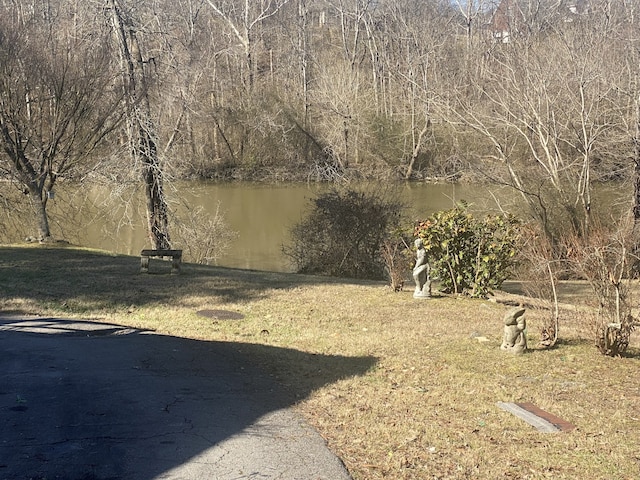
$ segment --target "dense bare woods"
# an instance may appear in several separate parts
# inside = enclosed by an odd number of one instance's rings
[[[60,0],[0,1],[1,167],[38,205],[46,205],[46,193],[59,175],[76,176],[97,165],[121,181],[130,174],[139,176],[139,166],[127,159],[132,140],[125,133],[123,113],[136,109],[139,133],[147,134],[157,157],[151,170],[185,178],[327,180],[342,178],[459,178],[480,172],[483,178],[510,184],[520,191],[533,216],[549,230],[567,221],[578,234],[588,230],[593,212],[592,185],[599,180],[632,178],[639,173],[638,146],[640,47],[637,2],[602,0],[578,1],[522,0],[471,2],[440,0],[147,0],[135,2],[64,2]],[[138,91],[123,89],[123,57],[113,10],[120,4],[135,26],[126,40],[135,46]],[[38,235],[48,235],[43,223]]]

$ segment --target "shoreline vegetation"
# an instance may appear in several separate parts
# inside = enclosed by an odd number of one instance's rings
[[[139,275],[139,258],[61,245],[0,245],[0,311],[23,315],[42,315],[103,321],[197,340],[232,342],[292,394],[299,396],[296,407],[323,436],[333,452],[343,460],[354,479],[544,479],[606,478],[629,479],[640,477],[639,437],[640,413],[640,336],[636,331],[624,358],[611,358],[598,353],[588,329],[591,295],[581,284],[562,283],[560,338],[555,348],[546,350],[538,346],[540,330],[550,312],[520,294],[517,283],[510,282],[489,301],[437,294],[429,300],[413,300],[411,288],[395,293],[382,282],[364,281],[185,264],[181,275],[169,275],[169,266],[160,264],[153,274]],[[530,402],[576,426],[574,431],[555,434],[542,433],[497,406],[497,402]],[[500,350],[504,314],[514,304],[525,303],[530,352],[517,357]],[[364,375],[354,376],[338,362],[322,362],[333,357],[374,359],[374,365]],[[197,315],[197,311],[216,309],[243,315],[244,319],[212,319]],[[283,357],[262,357],[263,346],[282,346]],[[307,363],[293,362],[285,352],[306,352]]]

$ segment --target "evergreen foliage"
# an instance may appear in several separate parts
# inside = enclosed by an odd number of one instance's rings
[[[414,235],[423,239],[424,244],[434,275],[440,279],[442,291],[449,293],[467,293],[475,297],[486,297],[493,290],[499,288],[507,278],[516,258],[519,222],[514,216],[487,215],[482,221],[475,218],[461,205],[449,210],[438,212],[415,226]]]

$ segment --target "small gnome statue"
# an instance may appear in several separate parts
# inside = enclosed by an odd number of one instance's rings
[[[524,317],[525,308],[517,307],[508,311],[504,318],[504,331],[503,342],[500,348],[503,350],[516,354],[520,354],[527,350],[527,344],[525,332],[526,326],[526,321]]]

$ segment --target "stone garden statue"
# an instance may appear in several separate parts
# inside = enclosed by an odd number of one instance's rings
[[[422,239],[419,238],[415,240],[416,254],[417,256],[415,265],[413,269],[413,276],[416,286],[413,296],[415,298],[427,298],[431,297],[431,290],[430,267],[427,261],[426,251]]]
[[[504,318],[504,331],[503,342],[500,348],[515,354],[522,353],[527,350],[527,343],[525,333],[526,325],[526,321],[524,317],[525,308],[517,307],[508,311]]]

